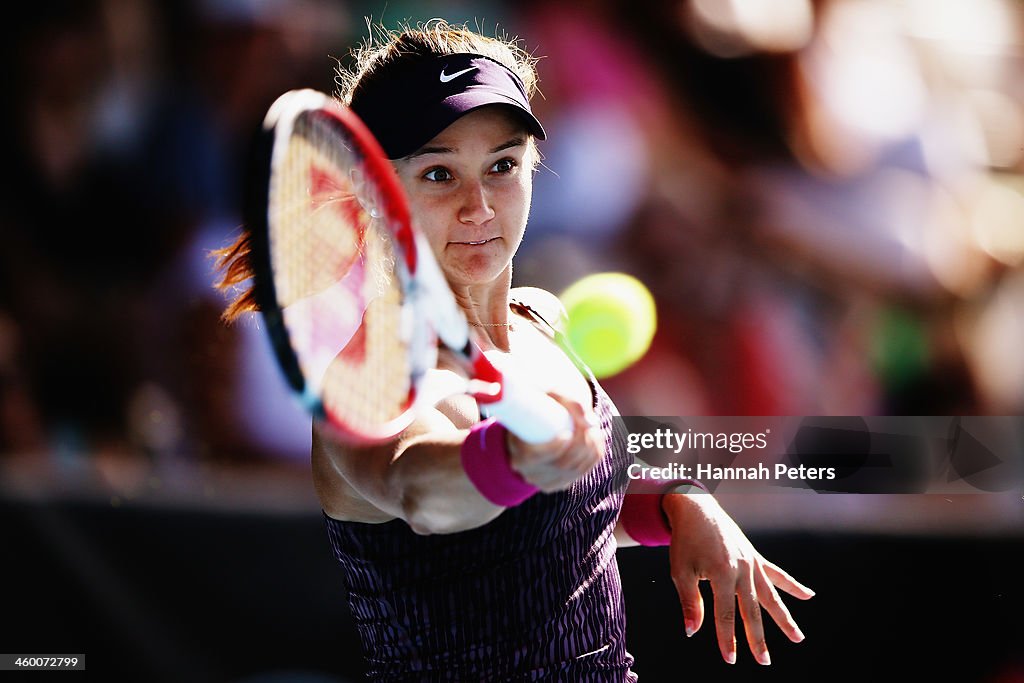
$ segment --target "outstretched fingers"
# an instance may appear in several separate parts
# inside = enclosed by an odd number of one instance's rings
[[[737,647],[735,635],[736,607],[736,589],[734,581],[730,587],[727,582],[711,580],[714,597],[714,607],[716,634],[720,651],[725,661],[730,664],[735,664]]]
[[[762,558],[762,562],[766,574],[771,583],[794,597],[805,600],[809,599],[815,595],[815,592],[795,579],[784,570],[773,563]]]
[[[755,574],[755,582],[758,600],[779,627],[793,643],[797,643],[803,641],[805,636],[799,628],[785,604],[779,595],[767,574],[766,568],[761,567]]]
[[[672,572],[672,578],[679,596],[684,620],[684,627],[687,637],[690,637],[700,629],[704,618],[704,603],[699,587],[699,577],[692,573],[688,573],[677,576],[676,572]]]
[[[728,576],[724,576],[717,580],[712,579],[712,588],[715,594],[716,627],[720,649],[725,660],[730,663],[736,663],[736,648],[735,627],[737,605],[742,618],[745,635],[751,652],[760,664],[769,665],[771,661],[767,645],[761,611],[761,604],[754,576],[758,569],[756,565],[742,559],[736,567],[737,571]]]

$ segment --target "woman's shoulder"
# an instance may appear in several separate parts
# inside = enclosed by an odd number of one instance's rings
[[[521,306],[559,332],[564,332],[568,318],[566,310],[557,296],[550,292],[536,287],[517,287],[510,290],[510,299],[513,304]]]

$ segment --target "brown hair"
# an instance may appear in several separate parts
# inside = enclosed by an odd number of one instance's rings
[[[536,90],[537,76],[535,65],[537,60],[520,47],[516,38],[491,38],[470,30],[464,25],[453,25],[441,19],[434,19],[414,28],[407,25],[391,32],[379,26],[371,26],[368,38],[352,51],[353,64],[347,69],[339,65],[336,72],[337,96],[345,105],[350,104],[354,93],[362,83],[372,80],[389,65],[409,57],[436,56],[464,53],[480,54],[502,64],[517,74],[525,86],[527,96],[531,98]]]
[[[222,273],[220,280],[215,283],[215,287],[222,291],[234,290],[236,293],[227,306],[221,316],[225,322],[232,322],[245,313],[256,312],[260,309],[257,304],[253,286],[249,284],[239,293],[239,287],[250,280],[254,272],[251,253],[252,243],[251,232],[245,228],[235,241],[228,246],[212,251],[210,257],[216,259],[216,270]]]
[[[379,25],[369,25],[370,33],[364,42],[352,50],[352,65],[346,68],[339,64],[335,77],[337,89],[334,95],[347,105],[360,85],[380,75],[388,65],[410,57],[470,53],[478,54],[495,60],[516,73],[524,83],[528,98],[535,94],[537,81],[536,59],[519,47],[518,38],[491,38],[470,30],[464,25],[453,25],[441,19],[434,19],[414,27],[405,25],[396,30],[388,30]],[[245,229],[231,245],[211,252],[211,257],[216,259],[216,269],[223,274],[215,286],[220,290],[237,292],[221,316],[227,322],[232,322],[243,314],[260,310],[250,282],[253,275],[251,231]]]

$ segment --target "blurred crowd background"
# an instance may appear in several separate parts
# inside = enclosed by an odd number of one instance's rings
[[[334,91],[334,68],[367,33],[366,16],[390,26],[438,16],[514,37],[540,59],[541,92],[534,106],[548,130],[527,239],[517,260],[516,281],[560,291],[587,272],[617,270],[635,274],[655,293],[660,324],[651,350],[638,364],[605,382],[624,415],[918,415],[1024,414],[1024,5],[1013,0],[684,0],[672,2],[342,2],[335,0],[44,0],[22,4],[22,18],[2,28],[9,105],[2,108],[5,157],[11,163],[0,195],[0,454],[118,454],[200,461],[305,461],[310,427],[278,375],[257,319],[226,328],[209,253],[236,236],[247,143],[271,101],[286,89],[305,86]]]
[[[539,60],[542,93],[533,103],[548,132],[527,237],[516,262],[516,282],[560,291],[588,272],[625,271],[643,280],[655,295],[660,324],[648,355],[604,384],[625,415],[1024,415],[1024,4],[1019,0],[495,0],[373,3],[349,0],[35,0],[0,27],[7,105],[0,107],[6,181],[0,185],[0,529],[4,545],[4,652],[85,651],[92,671],[120,671],[124,680],[335,683],[363,672],[338,570],[329,553],[308,473],[310,422],[285,389],[258,318],[225,327],[210,253],[238,235],[247,144],[274,98],[291,87],[334,89],[334,69],[368,33],[366,17],[389,26],[439,17],[519,38]],[[722,501],[761,550],[820,592],[813,602],[790,605],[809,638],[797,648],[772,630],[772,673],[791,679],[820,671],[837,680],[907,679],[1021,681],[1020,491],[1003,496],[779,496]],[[733,669],[722,665],[708,627],[686,642],[663,548],[620,553],[633,653],[643,680],[754,675],[746,654]],[[331,671],[334,676],[264,674],[280,668]]]

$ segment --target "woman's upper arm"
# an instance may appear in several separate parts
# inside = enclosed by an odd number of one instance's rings
[[[333,509],[348,518],[371,517],[357,521],[383,521],[401,516],[402,508],[401,491],[395,486],[394,475],[396,462],[411,442],[425,437],[444,440],[446,434],[453,441],[458,439],[458,430],[446,416],[435,409],[423,412],[410,426],[394,439],[378,444],[357,446],[340,441],[331,435],[329,428],[314,424],[312,443],[312,459],[315,487],[324,508],[330,515]]]
[[[439,456],[438,451],[457,451],[462,439],[460,431],[470,428],[480,417],[475,400],[464,394],[451,394],[450,387],[463,384],[453,369],[430,370],[421,390],[439,401],[434,408],[421,411],[413,423],[394,439],[380,444],[357,446],[339,441],[331,435],[330,429],[314,424],[312,447],[312,463],[315,488],[324,511],[333,517],[355,521],[380,522],[403,516],[405,501],[401,500],[412,482],[408,482],[409,475],[420,478],[449,477],[462,473],[459,463]],[[411,445],[428,452],[427,457],[407,458],[416,461],[417,467],[400,466],[398,461]],[[436,466],[437,472],[422,471]],[[457,465],[459,472],[451,471]]]
[[[327,515],[342,520],[372,523],[388,521],[395,517],[373,504],[345,477],[344,472],[351,469],[350,461],[359,459],[359,455],[350,449],[341,448],[332,442],[332,437],[324,433],[323,428],[314,423],[312,439],[311,460],[314,488],[321,506]]]

